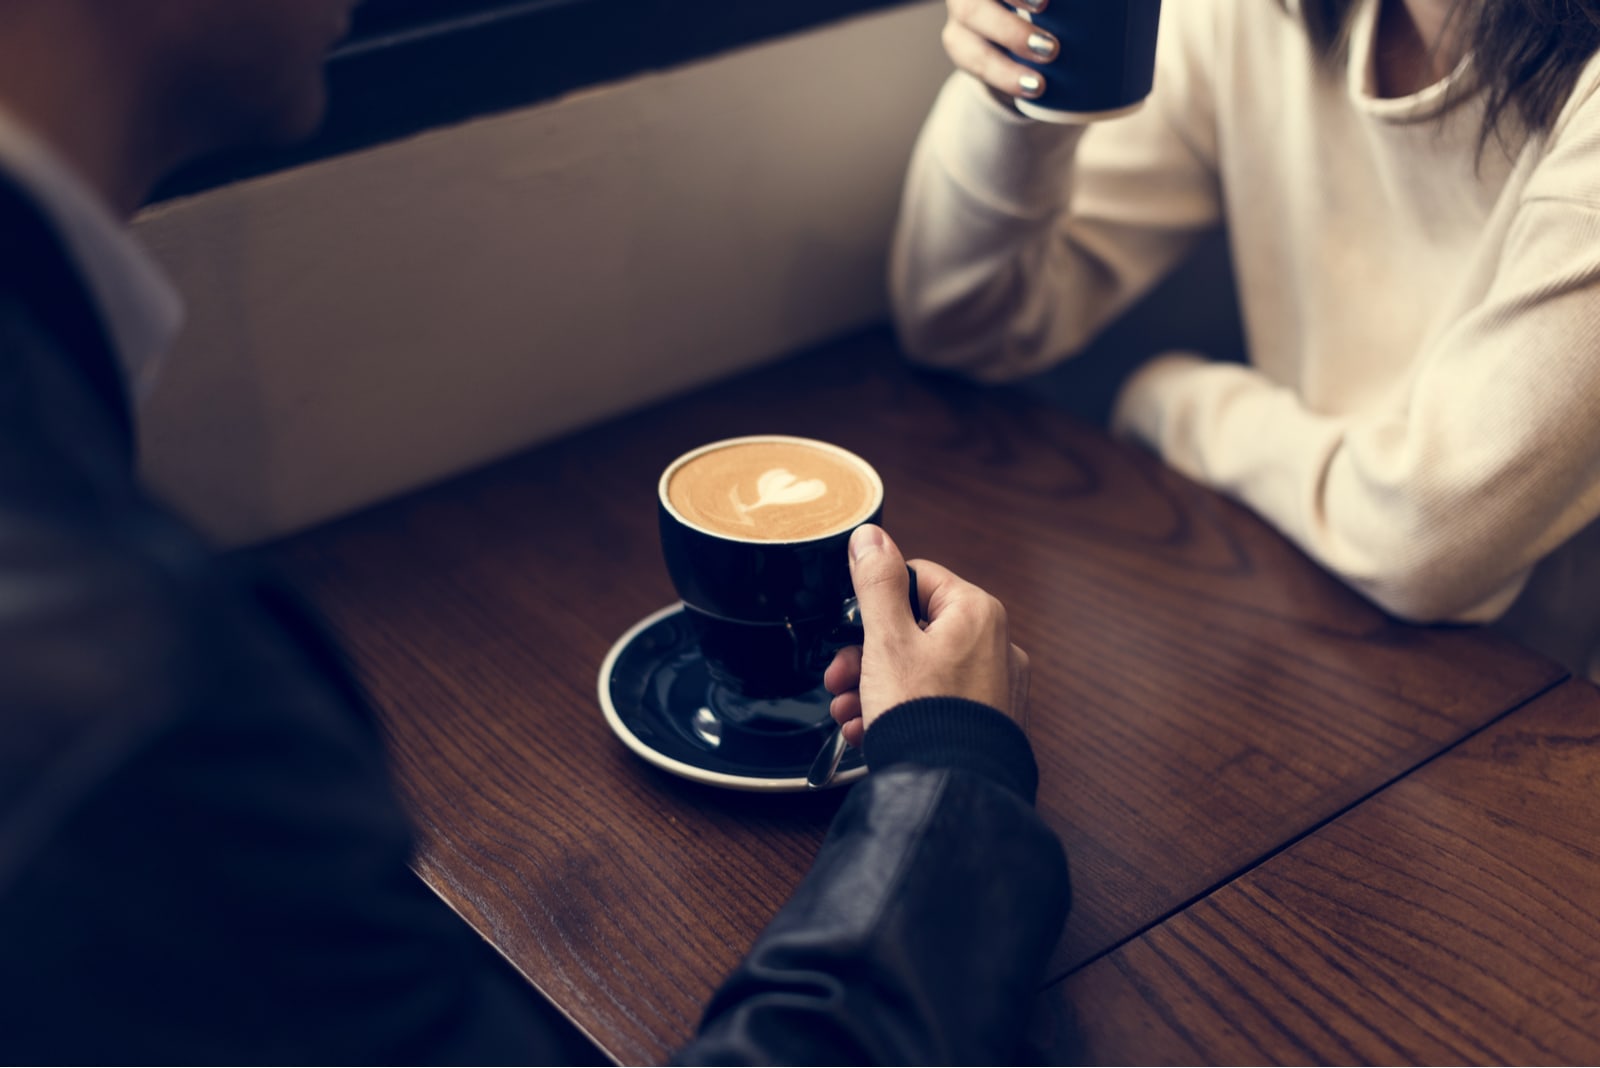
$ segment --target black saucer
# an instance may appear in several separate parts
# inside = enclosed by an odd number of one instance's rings
[[[616,642],[601,665],[598,682],[599,700],[610,727],[627,746],[648,762],[687,779],[741,790],[782,792],[807,790],[806,772],[834,726],[826,711],[831,697],[822,687],[800,697],[779,701],[753,701],[726,694],[713,687],[680,603],[674,604],[640,621]],[[848,749],[832,784],[839,785],[858,779],[866,770],[859,750]]]

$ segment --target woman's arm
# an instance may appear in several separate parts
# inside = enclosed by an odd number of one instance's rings
[[[1517,210],[1493,283],[1480,303],[1439,333],[1420,356],[1408,387],[1384,407],[1339,418],[1311,411],[1295,393],[1250,368],[1176,356],[1137,371],[1119,399],[1116,421],[1124,431],[1154,447],[1174,468],[1251,506],[1327,569],[1396,616],[1418,621],[1483,621],[1497,617],[1515,599],[1533,565],[1600,514],[1600,200],[1555,196],[1550,184],[1535,177]],[[1542,167],[1573,167],[1586,152],[1581,143],[1548,156]]]
[[[1222,208],[1215,170],[1215,126],[1209,77],[1216,22],[1210,0],[1187,0],[1164,9],[1154,93],[1141,111],[1091,128],[1045,124],[1022,117],[970,74],[956,73],[943,88],[913,153],[891,255],[890,292],[902,344],[913,360],[989,380],[1012,378],[1042,369],[1073,354],[1180,260],[1199,235],[1219,222]]]

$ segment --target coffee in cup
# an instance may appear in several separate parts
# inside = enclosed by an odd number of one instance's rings
[[[658,506],[663,552],[669,573],[698,639],[712,682],[730,699],[765,701],[788,698],[818,690],[823,672],[838,646],[853,639],[843,631],[850,624],[853,596],[847,556],[849,535],[859,524],[880,521],[884,494],[881,478],[865,460],[836,445],[804,438],[764,434],[715,442],[687,452],[667,466],[658,483]]]
[[[883,493],[880,481],[864,461],[836,447],[801,439],[742,438],[697,449],[676,463],[665,478],[667,502],[686,522],[711,534],[735,539],[765,542],[804,542],[854,528],[872,514]]]
[[[1056,123],[1082,123],[1111,118],[1137,110],[1152,91],[1161,0],[1050,0],[1041,13],[1031,13],[1018,7],[1018,14],[1055,37],[1060,47],[1054,59],[1046,64],[1021,56],[1021,61],[1039,72],[1045,84],[1039,97],[1014,99],[1017,110],[1033,118]]]

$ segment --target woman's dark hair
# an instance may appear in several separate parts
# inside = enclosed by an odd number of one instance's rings
[[[1452,17],[1472,59],[1476,79],[1471,88],[1485,91],[1485,113],[1480,139],[1480,149],[1509,114],[1529,133],[1548,133],[1572,90],[1585,63],[1600,49],[1600,0],[1458,0]],[[1315,52],[1326,61],[1343,53],[1349,19],[1358,0],[1301,0],[1301,12]]]

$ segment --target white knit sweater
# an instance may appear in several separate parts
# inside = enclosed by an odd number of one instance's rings
[[[1374,96],[1372,55],[1376,2],[1362,0],[1344,79],[1316,70],[1301,23],[1270,0],[1171,0],[1165,5],[1154,96],[1138,114],[1087,128],[1044,125],[1018,116],[965,74],[949,80],[914,152],[892,258],[891,289],[901,340],[916,360],[994,381],[1031,373],[1068,357],[1176,263],[1204,230],[1225,223],[1237,273],[1251,366],[1167,353],[1136,371],[1119,396],[1114,422],[1188,476],[1245,502],[1336,575],[1396,616],[1417,621],[1491,622],[1592,677],[1600,675],[1600,311],[1600,62],[1590,62],[1550,137],[1478,148],[1481,97],[1438,116],[1452,78],[1402,100]]]

